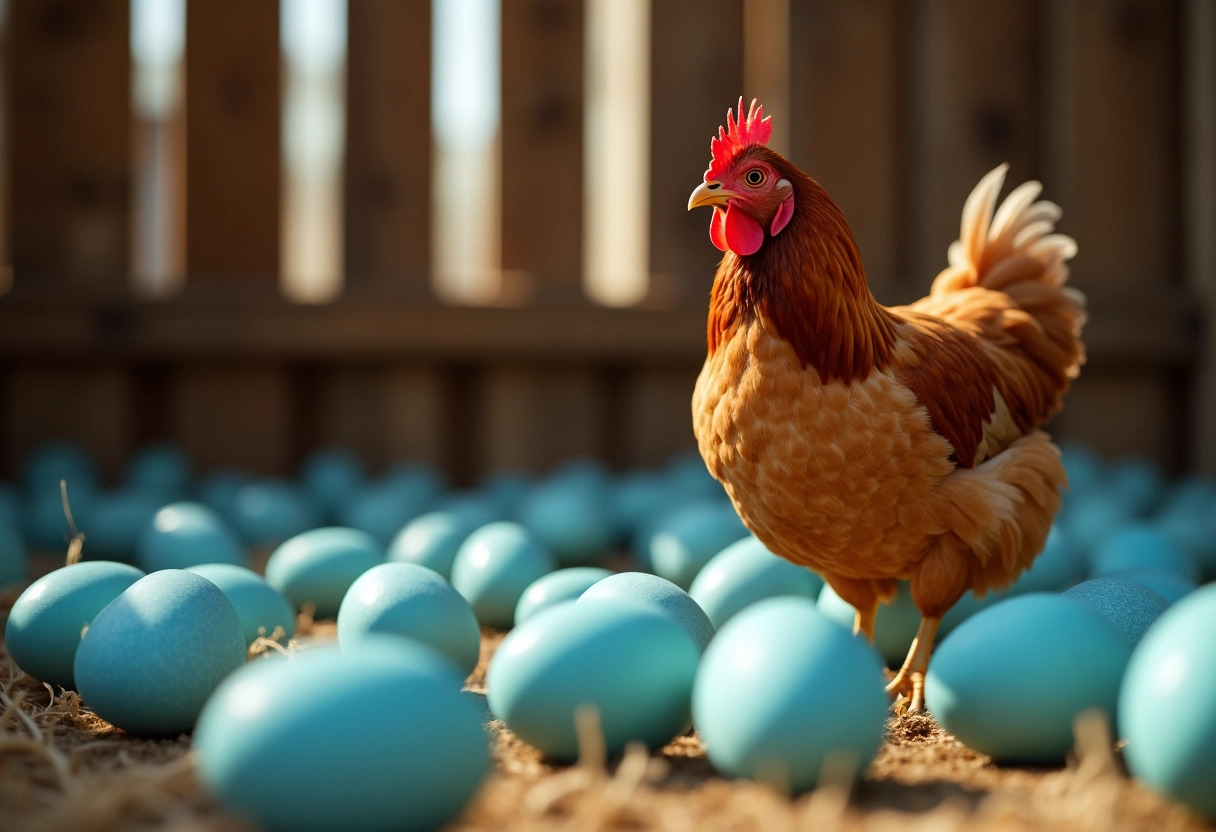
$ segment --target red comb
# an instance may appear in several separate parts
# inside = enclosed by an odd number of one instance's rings
[[[746,115],[736,121],[733,110],[728,110],[726,128],[720,127],[716,137],[711,138],[711,163],[705,175],[705,180],[722,175],[740,151],[750,144],[766,144],[771,136],[771,117],[763,117],[763,106],[753,99]],[[743,112],[743,99],[741,95],[738,102],[737,109],[742,117]]]

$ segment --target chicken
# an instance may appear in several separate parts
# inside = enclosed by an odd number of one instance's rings
[[[914,711],[923,711],[923,680],[940,619],[968,590],[981,594],[1010,585],[1041,551],[1067,481],[1058,450],[1041,427],[1056,411],[1085,358],[1080,332],[1085,316],[1085,297],[1065,285],[1076,242],[1052,231],[1061,211],[1051,202],[1039,201],[1040,183],[1028,182],[1015,189],[994,212],[1007,167],[1001,166],[983,177],[964,205],[960,236],[926,298],[905,307],[883,307],[869,289],[856,243],[841,211],[820,185],[766,145],[772,126],[754,100],[744,116],[740,99],[738,121],[729,110],[726,125],[711,142],[712,163],[687,205],[713,207],[710,240],[725,253],[714,280],[708,314],[706,360],[693,392],[692,413],[699,449],[711,473],[722,482],[742,520],[773,553],[818,572],[856,610],[855,629],[872,640],[877,606],[893,598],[898,580],[906,580],[923,619],[905,661],[886,689]]]

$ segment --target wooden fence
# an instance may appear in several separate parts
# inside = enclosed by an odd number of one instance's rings
[[[53,435],[80,438],[113,470],[135,443],[160,437],[183,441],[202,466],[235,465],[284,472],[313,444],[337,441],[378,462],[404,456],[433,460],[463,482],[500,465],[540,468],[568,455],[599,455],[618,465],[653,463],[692,444],[688,399],[704,350],[704,309],[717,254],[707,240],[705,216],[683,209],[707,162],[707,143],[759,56],[744,54],[744,0],[651,0],[651,193],[623,197],[650,205],[651,292],[638,308],[608,309],[589,302],[581,288],[584,14],[582,0],[502,0],[502,269],[526,281],[526,306],[445,306],[432,296],[430,271],[430,0],[349,0],[344,291],[333,304],[293,305],[278,291],[281,172],[279,8],[272,0],[190,0],[186,28],[186,287],[168,300],[142,300],[131,291],[132,137],[128,0],[10,0],[4,45],[5,198],[0,200],[13,288],[0,299],[0,475],[11,476],[30,445]],[[925,292],[955,234],[962,201],[980,175],[1002,160],[1012,162],[1011,179],[1041,178],[1066,213],[1060,228],[1080,241],[1074,282],[1091,296],[1090,361],[1055,429],[1113,452],[1146,454],[1176,468],[1216,467],[1216,353],[1208,330],[1216,304],[1216,5],[1203,0],[791,0],[773,5],[787,20],[788,64],[780,67],[788,94],[789,155],[835,195],[854,226],[879,300],[901,303]]]

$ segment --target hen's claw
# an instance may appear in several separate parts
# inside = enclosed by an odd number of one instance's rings
[[[924,703],[924,673],[917,671],[908,671],[906,667],[898,672],[885,687],[886,693],[896,700],[893,707],[900,713],[921,714],[925,712]]]

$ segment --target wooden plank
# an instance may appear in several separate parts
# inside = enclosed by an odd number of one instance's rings
[[[583,121],[583,4],[558,0],[510,0],[502,5],[502,265],[505,270],[522,272],[535,295],[581,298],[582,241]]]
[[[9,44],[7,64],[11,147],[11,201],[21,209],[10,212],[12,260],[18,281],[84,282],[120,287],[125,283],[129,249],[130,101],[129,0],[99,0],[87,3],[58,0],[18,0],[10,5]]]
[[[907,299],[907,292],[897,293],[895,281],[907,271],[900,259],[899,209],[903,162],[899,141],[900,118],[897,56],[900,42],[899,13],[896,0],[857,3],[850,0],[816,0],[791,4],[790,36],[798,46],[791,54],[791,111],[786,118],[791,121],[791,160],[805,172],[817,179],[840,205],[858,242],[871,286],[879,300],[888,304]]]
[[[668,367],[636,370],[627,378],[622,418],[625,450],[624,463],[629,466],[656,466],[676,453],[696,451],[696,441],[692,430],[691,397],[700,365],[689,364],[685,367]]]
[[[1182,410],[1185,372],[1179,369],[1168,372],[1156,367],[1135,367],[1090,364],[1083,372],[1068,395],[1066,405],[1052,425],[1052,436],[1082,440],[1109,456],[1137,455],[1151,459],[1176,472],[1183,465],[1185,436],[1172,428]]]
[[[983,175],[1002,162],[1010,163],[1009,181],[1015,184],[1038,176],[1038,93],[1036,0],[996,0],[979,4],[963,0],[924,0],[912,7],[912,36],[901,71],[909,84],[910,105],[907,144],[909,150],[907,190],[904,197],[908,235],[904,264],[910,269],[902,297],[907,300],[924,294],[932,278],[946,265],[946,249],[958,236],[961,211],[965,198]]]
[[[568,458],[578,456],[602,456],[605,451],[602,439],[606,434],[602,410],[599,406],[597,378],[592,370],[546,370],[519,365],[496,367],[486,374],[483,404],[486,415],[481,443],[484,450],[483,463],[486,469],[515,468],[542,471]]]
[[[427,289],[430,270],[431,143],[431,0],[362,0],[348,5],[347,136],[345,192],[345,241],[346,291]]]
[[[257,276],[264,281],[277,281],[280,243],[280,62],[279,3],[268,0],[213,0],[187,3],[186,42],[187,172],[187,226],[186,259],[192,278],[225,275]]]
[[[194,364],[180,368],[174,380],[172,399],[173,437],[190,449],[199,468],[238,467],[265,474],[289,472],[294,461],[295,443],[292,433],[294,404],[289,374],[279,366],[246,362]]]
[[[738,0],[704,0],[694,4],[681,0],[652,0],[652,103],[651,238],[652,302],[672,304],[683,303],[704,309],[716,266],[722,255],[708,239],[709,215],[704,211],[686,212],[687,195],[700,183],[709,161],[709,141],[743,92],[742,5]]]

